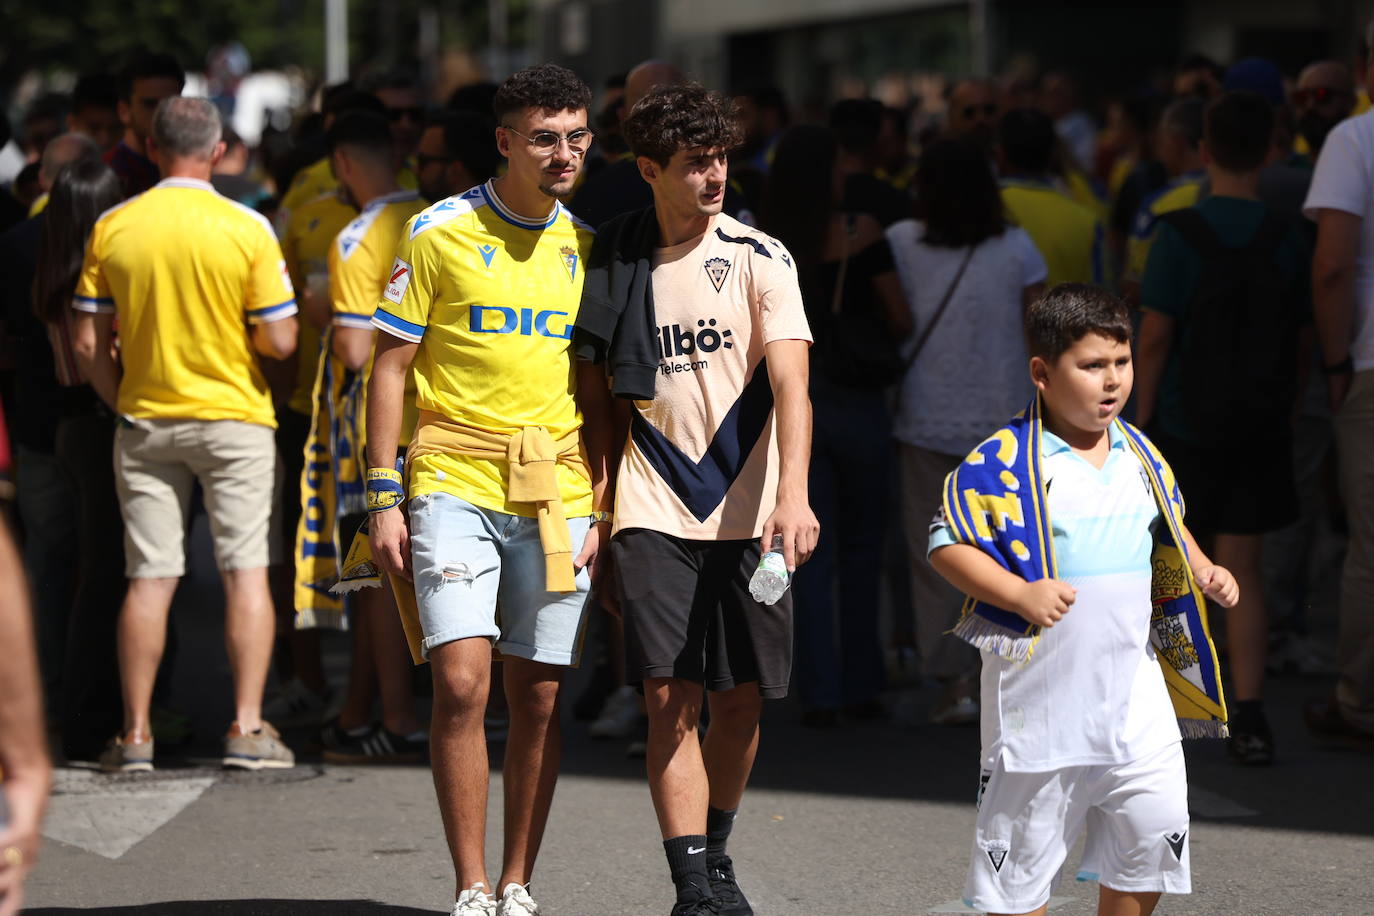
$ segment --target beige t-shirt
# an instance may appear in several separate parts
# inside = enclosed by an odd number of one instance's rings
[[[723,214],[716,217],[702,237],[655,251],[652,284],[661,358],[653,401],[635,401],[631,429],[617,479],[614,529],[645,528],[696,541],[758,538],[775,505],[779,461],[773,412],[773,394],[764,357],[766,342],[788,339],[812,341],[792,257],[778,241]]]

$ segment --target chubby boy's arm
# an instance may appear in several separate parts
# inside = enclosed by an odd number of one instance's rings
[[[1016,613],[1030,623],[1043,627],[1051,627],[1066,614],[1076,598],[1076,588],[1054,579],[1042,579],[1035,582],[1028,582],[1004,568],[985,552],[971,545],[958,543],[937,548],[930,554],[929,561],[939,574],[961,591],[979,601]]]
[[[1202,550],[1186,525],[1180,526],[1188,553],[1189,565],[1198,584],[1206,596],[1225,608],[1233,607],[1239,600],[1239,587],[1232,573],[1224,567],[1215,564]]]

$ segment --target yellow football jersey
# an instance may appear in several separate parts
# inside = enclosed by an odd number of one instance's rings
[[[284,319],[297,313],[293,288],[269,221],[254,211],[218,194],[208,182],[185,178],[170,178],[103,214],[92,229],[73,306],[87,312],[114,312],[118,320],[124,373],[119,387],[118,410],[131,418],[158,419],[238,420],[276,427],[270,391],[251,346],[247,325]]]
[[[580,303],[584,265],[594,233],[555,201],[548,217],[534,222],[509,211],[489,182],[440,202],[410,220],[372,322],[378,329],[420,345],[413,365],[418,407],[496,434],[513,435],[525,427],[543,426],[556,441],[579,430],[582,421],[574,400],[574,369],[570,340]],[[516,515],[533,516],[531,505],[507,502],[508,470],[506,463],[451,455],[421,457],[410,470],[411,496],[443,490],[480,507]],[[561,463],[557,469],[567,516],[586,515],[593,508],[589,480]]]
[[[357,210],[349,204],[338,194],[336,189],[307,202],[289,214],[281,239],[283,255],[295,289],[304,290],[313,286],[323,296],[327,288],[329,251],[336,237],[357,214]],[[296,379],[288,404],[289,408],[304,415],[313,413],[313,392],[322,337],[320,330],[308,321],[301,320],[298,341]]]
[[[1002,200],[1011,220],[1027,232],[1045,260],[1048,272],[1046,285],[1051,287],[1062,282],[1104,283],[1102,225],[1090,210],[1046,183],[1014,179],[1004,179],[1001,184]]]
[[[1195,205],[1200,197],[1203,177],[1201,173],[1188,173],[1177,178],[1166,188],[1142,206],[1135,219],[1127,245],[1127,278],[1138,283],[1143,277],[1158,220],[1163,214]]]
[[[288,220],[290,212],[322,195],[336,191],[340,185],[333,173],[330,157],[326,156],[298,171],[281,200],[280,211]],[[408,165],[403,165],[397,174],[397,182],[403,189],[414,189],[418,187],[416,176]]]
[[[374,199],[338,234],[329,251],[329,282],[333,324],[372,332],[374,328],[371,320],[382,292],[387,285],[397,249],[408,221],[428,205],[415,191],[404,190]],[[413,371],[407,378],[406,400],[399,445],[408,445],[416,424],[418,410],[415,406],[416,389]],[[371,359],[363,375],[370,378]],[[365,441],[365,431],[360,431],[359,441]]]

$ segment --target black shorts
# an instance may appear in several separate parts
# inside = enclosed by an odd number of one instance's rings
[[[793,620],[790,589],[774,606],[761,605],[749,595],[748,584],[761,558],[758,540],[704,541],[688,540],[648,529],[635,528],[618,531],[611,546],[624,622],[627,682],[636,685],[649,678],[677,678],[700,683],[712,691],[725,691],[745,683],[757,683],[762,698],[781,698],[787,694],[792,660]]]
[[[1173,470],[1186,505],[1186,524],[1196,537],[1219,534],[1256,535],[1278,530],[1295,522],[1300,515],[1290,438],[1238,447],[1199,445],[1156,432],[1150,435]]]

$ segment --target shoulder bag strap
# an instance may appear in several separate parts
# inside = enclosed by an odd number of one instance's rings
[[[956,291],[978,245],[970,246],[951,283],[925,329],[923,330],[906,362],[904,369],[908,371],[927,343],[949,305]]]

